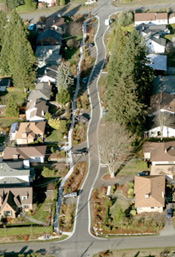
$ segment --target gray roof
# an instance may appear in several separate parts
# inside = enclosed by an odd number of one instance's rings
[[[36,44],[39,45],[52,45],[61,44],[62,39],[62,35],[54,30],[50,29],[47,29],[44,31],[38,36]]]
[[[58,78],[57,77],[57,73],[58,67],[57,65],[50,65],[48,64],[42,67],[43,68],[38,68],[37,73],[38,71],[38,77],[42,77],[42,76],[46,75],[54,79]]]
[[[10,133],[15,133],[13,132],[17,131],[18,127],[18,122],[16,122],[12,124],[10,129]]]
[[[31,118],[38,116],[36,117],[45,118],[45,116],[44,116],[47,111],[48,111],[48,107],[45,100],[40,99],[36,99],[34,100],[33,100],[27,103],[26,112],[30,110],[32,110],[30,114],[30,119],[33,119]]]
[[[171,75],[172,76],[168,75],[170,76],[158,76],[154,78],[154,91],[155,93],[163,91],[171,94],[175,94],[175,76]]]
[[[32,100],[39,99],[50,100],[50,98],[52,87],[51,85],[48,85],[48,83],[39,83],[36,85],[36,89],[31,91],[28,97],[29,102],[30,101]]]
[[[14,177],[17,175],[30,175],[30,169],[17,168],[13,167],[13,169],[11,164],[10,166],[11,163],[12,165],[12,162],[6,163],[8,162],[1,162],[0,165],[0,176],[13,176],[11,177],[15,176]],[[23,162],[13,162],[15,163],[13,164],[17,163],[15,164],[21,163]],[[14,165],[13,165],[14,167],[16,165]]]
[[[150,64],[149,62],[148,66],[153,68],[154,70],[158,70],[167,71],[167,55],[166,55],[150,54],[146,56],[148,57],[147,58],[150,60]]]
[[[37,46],[35,54],[37,59],[39,60],[37,61],[44,61],[45,63],[58,64],[59,64],[61,59],[60,50],[61,46],[59,45],[49,45],[45,46]]]
[[[136,27],[136,30],[140,31],[144,37],[144,38],[148,39],[152,39],[150,40],[154,41],[160,45],[165,46],[166,46],[166,39],[165,39],[160,36],[164,35],[169,34],[168,31],[168,30],[165,25],[156,25],[150,26],[146,24],[141,24]]]
[[[9,184],[8,185],[8,186],[12,184],[13,185],[21,184],[25,184],[28,185],[28,182],[25,181],[16,177],[6,177],[2,179],[0,179],[0,185],[4,184],[3,185]]]

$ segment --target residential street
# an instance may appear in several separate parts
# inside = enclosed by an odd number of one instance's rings
[[[91,106],[91,118],[88,130],[87,145],[89,152],[88,156],[89,164],[89,169],[87,177],[82,188],[82,192],[79,198],[78,206],[73,234],[70,238],[64,241],[52,242],[40,242],[5,244],[0,244],[0,253],[5,252],[9,256],[13,256],[15,252],[21,253],[30,253],[34,251],[41,252],[46,252],[55,254],[55,256],[66,257],[89,257],[100,251],[110,249],[119,249],[157,247],[166,247],[175,246],[175,236],[173,233],[170,237],[167,233],[160,236],[121,237],[106,239],[108,238],[101,239],[95,238],[90,232],[91,221],[90,214],[90,199],[92,190],[98,178],[100,171],[100,165],[98,155],[97,141],[98,137],[98,130],[101,114],[100,104],[98,92],[98,83],[99,75],[105,60],[105,47],[103,41],[103,37],[107,28],[104,22],[111,14],[121,10],[128,10],[135,9],[130,7],[124,8],[114,8],[111,4],[111,0],[98,0],[97,7],[91,12],[98,17],[99,22],[98,31],[96,37],[97,56],[96,63],[89,79],[89,91]],[[159,8],[170,6],[165,4]],[[155,5],[153,9],[158,8]],[[151,8],[146,6],[145,8]],[[175,6],[175,4],[171,6]]]

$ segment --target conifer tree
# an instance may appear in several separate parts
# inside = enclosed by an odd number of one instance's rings
[[[7,17],[5,12],[1,10],[0,11],[0,51],[2,46],[2,42],[5,32],[5,27],[7,23]]]
[[[146,99],[149,94],[151,90],[151,86],[153,77],[152,70],[148,66],[148,61],[146,57],[146,49],[141,37],[135,29],[133,32],[126,34],[118,26],[116,29],[115,38],[112,39],[111,52],[110,60],[108,66],[108,72],[106,84],[106,94],[108,110],[108,116],[109,120],[116,121],[121,124],[125,124],[132,132],[141,131],[145,120]]]
[[[33,51],[29,42],[27,38],[27,31],[22,20],[15,10],[11,14],[10,21],[7,26],[3,41],[1,54],[0,63],[1,73],[4,75],[8,75],[12,76],[13,82],[15,87],[27,89],[31,87],[35,80],[35,73],[34,69],[35,57]]]

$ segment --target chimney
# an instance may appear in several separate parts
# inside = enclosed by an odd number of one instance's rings
[[[150,193],[146,194],[145,193],[145,198],[149,198],[150,197]]]
[[[164,152],[167,153],[167,149],[165,148]]]

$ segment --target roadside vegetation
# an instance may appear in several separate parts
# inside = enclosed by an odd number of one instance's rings
[[[162,229],[164,225],[165,219],[164,214],[155,213],[143,214],[136,214],[136,210],[133,202],[134,192],[133,187],[134,185],[131,181],[123,186],[112,185],[111,190],[110,196],[106,195],[107,191],[107,187],[98,188],[94,189],[92,195],[91,201],[92,217],[92,233],[96,235],[96,236],[117,235],[123,234],[127,235],[141,233],[148,233],[153,234]]]

